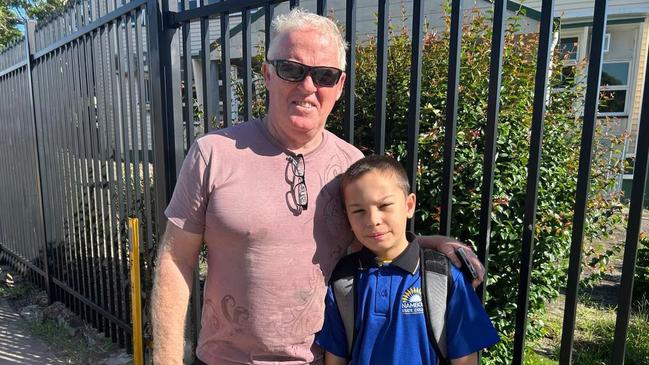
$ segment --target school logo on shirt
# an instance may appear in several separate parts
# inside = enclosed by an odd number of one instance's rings
[[[415,287],[411,287],[403,294],[401,302],[401,309],[403,314],[419,314],[424,312],[421,292],[421,288]]]

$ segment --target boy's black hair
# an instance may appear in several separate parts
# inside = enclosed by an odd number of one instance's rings
[[[375,155],[371,155],[365,157],[351,165],[342,176],[340,186],[341,195],[344,200],[344,189],[352,182],[356,181],[365,174],[372,171],[379,171],[383,173],[388,173],[394,176],[398,185],[406,196],[410,193],[410,186],[406,171],[400,163],[390,156]]]

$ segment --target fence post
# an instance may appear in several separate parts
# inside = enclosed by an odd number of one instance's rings
[[[37,121],[36,118],[36,109],[34,93],[33,68],[34,68],[33,57],[36,50],[35,41],[35,30],[37,22],[34,20],[27,20],[25,27],[25,46],[27,66],[26,67],[29,84],[29,95],[31,108],[32,130],[34,145],[33,151],[36,163],[35,169],[36,173],[35,189],[37,190],[38,207],[40,214],[42,237],[42,241],[44,245],[43,256],[43,266],[45,274],[46,290],[50,302],[54,301],[53,294],[53,282],[50,275],[50,263],[48,255],[48,248],[47,225],[44,207],[44,199],[43,195],[39,145]]]
[[[163,212],[171,197],[184,156],[182,113],[180,55],[180,37],[176,27],[168,25],[172,12],[178,11],[178,5],[177,1],[161,0],[147,0],[147,7],[148,32],[149,42],[148,46],[151,81],[151,113],[153,133],[154,166],[155,202],[155,219],[157,230],[156,235],[160,241],[166,228],[166,218]],[[200,294],[195,283],[193,287],[192,304],[189,311],[190,317],[194,320],[193,327],[191,323],[187,323],[186,330],[192,329],[190,336],[192,343],[196,345],[200,324]],[[197,280],[196,272],[193,279]]]

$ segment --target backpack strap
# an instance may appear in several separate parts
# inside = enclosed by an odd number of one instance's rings
[[[357,302],[355,294],[355,281],[357,269],[362,268],[362,266],[359,262],[359,258],[358,254],[353,254],[343,258],[337,265],[332,275],[331,284],[332,289],[339,313],[343,323],[346,335],[348,348],[348,358],[351,358],[352,351],[356,333],[355,324],[355,315],[357,307]]]
[[[446,338],[446,317],[447,307],[452,281],[450,263],[447,257],[436,251],[429,249],[420,249],[420,263],[421,277],[424,301],[424,311],[429,337],[433,346],[439,357],[439,364],[449,364],[448,358]]]

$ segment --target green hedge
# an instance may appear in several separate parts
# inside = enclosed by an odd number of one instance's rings
[[[636,269],[634,283],[634,293],[633,295],[634,301],[640,301],[644,299],[649,300],[649,235],[645,233],[641,233],[639,244]]]

